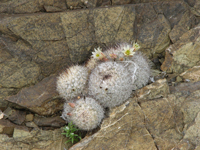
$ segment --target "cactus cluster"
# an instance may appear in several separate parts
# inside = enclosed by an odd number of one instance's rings
[[[69,122],[71,121],[78,127],[83,130],[91,130],[96,128],[101,122],[104,117],[104,108],[111,108],[119,105],[126,101],[130,96],[133,90],[139,89],[147,84],[150,77],[150,64],[147,58],[140,52],[137,50],[141,47],[136,43],[132,45],[127,43],[123,43],[111,48],[110,48],[103,52],[101,48],[96,48],[91,57],[85,66],[73,66],[69,68],[58,77],[57,84],[57,90],[62,98],[66,100],[63,111],[62,116],[63,119]]]

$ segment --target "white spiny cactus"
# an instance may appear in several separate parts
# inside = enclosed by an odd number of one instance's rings
[[[85,65],[91,73],[91,69],[92,71],[96,66],[97,64],[98,66],[98,60],[94,58],[90,58],[86,63],[86,65]]]
[[[82,98],[78,100],[72,101],[72,103],[65,103],[64,105],[64,109],[62,115],[63,119],[64,119],[69,122],[71,122],[72,121],[76,126],[82,130],[90,130],[94,129],[98,126],[99,126],[101,122],[104,117],[104,110],[102,106],[92,98],[88,97],[84,98]]]
[[[88,78],[88,69],[86,67],[82,66],[80,66],[76,65],[69,68],[61,74],[60,75],[57,80],[57,90],[62,98],[68,100],[72,98],[76,97],[82,93],[83,93],[86,86],[86,85]]]
[[[119,105],[126,101],[130,97],[132,90],[136,90],[143,87],[143,86],[147,85],[151,72],[150,66],[150,62],[141,52],[137,51],[140,47],[136,42],[132,45],[126,43],[122,43],[103,52],[101,48],[97,48],[93,53],[92,51],[92,56],[85,66],[73,66],[68,69],[59,76],[57,82],[57,91],[59,92],[60,96],[69,101],[65,103],[63,112],[62,117],[69,122],[71,121],[78,127],[83,130],[91,130],[97,127],[100,123],[104,117],[104,112],[103,107],[106,108],[107,107],[111,108]],[[82,98],[78,99],[73,99],[81,94],[89,94],[91,97]]]
[[[142,53],[137,51],[140,47],[137,43],[134,43],[133,46],[129,44],[125,43],[122,43],[118,45],[117,44],[116,48],[111,48],[104,52],[107,57],[115,55],[114,56],[116,57],[115,61],[120,62],[126,64],[126,65],[130,72],[132,79],[132,90],[135,90],[140,88],[146,85],[147,84],[150,77],[150,64],[148,60]]]
[[[132,80],[130,74],[130,73],[126,67],[124,67],[124,65],[125,64],[112,61],[108,61],[100,64],[92,71],[90,76],[89,79],[88,88],[89,94],[95,97],[97,101],[105,107],[113,107],[121,104],[130,97],[130,95],[132,91]]]
[[[130,72],[132,75],[133,90],[136,90],[143,87],[143,86],[147,85],[151,74],[151,68],[150,70],[151,66],[150,63],[146,57],[140,52],[137,51],[133,56],[133,57],[129,58],[131,59],[133,63],[130,63],[129,67],[128,67]],[[134,67],[135,68],[136,66],[137,70],[135,71]]]

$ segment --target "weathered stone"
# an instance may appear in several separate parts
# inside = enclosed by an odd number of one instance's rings
[[[33,13],[41,11],[45,11],[43,9],[44,5],[54,6],[59,8],[63,10],[66,9],[65,0],[55,0],[57,1],[51,0],[20,0],[14,1],[16,0],[9,0],[11,1],[0,2],[0,12],[3,13]]]
[[[167,97],[167,96],[169,93],[169,87],[166,79],[160,79],[153,83],[144,87],[143,88],[136,91],[136,95],[138,103],[139,102],[143,102],[149,100],[155,99],[158,98]]]
[[[197,148],[196,146],[194,150],[200,150],[200,146],[197,146]]]
[[[166,73],[158,70],[152,69],[151,68],[152,72],[151,70],[151,74],[153,77],[154,81],[156,81],[160,79],[163,79],[168,77]]]
[[[19,36],[24,39],[28,41],[31,40],[60,40],[65,38],[65,34],[64,34],[61,22],[59,16],[59,14],[42,14],[38,15],[32,15],[26,16],[26,15],[19,17],[14,17],[9,23],[8,27],[14,34]],[[53,26],[51,25],[54,24]]]
[[[7,107],[8,103],[9,102],[3,99],[7,97],[7,96],[16,94],[16,91],[19,91],[13,88],[0,88],[0,109],[3,110]]]
[[[25,88],[24,88],[16,95],[5,98],[10,102],[15,103],[19,105],[27,108],[41,115],[51,115],[58,111],[62,109],[63,105],[63,104],[59,98],[58,100],[58,94],[56,91],[56,78],[55,76],[51,76],[44,79],[36,85]]]
[[[18,57],[25,60],[30,60],[30,56],[35,55],[36,53],[31,47],[31,46],[26,43],[22,40],[21,39],[17,40],[12,38],[14,36],[10,36],[2,35],[0,38],[1,38],[0,42],[2,46],[4,54],[5,53],[7,53],[12,57],[8,58],[8,57],[4,60],[8,60],[14,57]]]
[[[176,77],[176,82],[181,82],[182,80],[183,79],[179,76]]]
[[[175,144],[181,140],[183,136],[182,133],[183,128],[183,124],[182,120],[183,116],[180,111],[180,108],[175,105],[177,105],[176,98],[174,97],[169,97],[171,98],[155,99],[151,101],[142,102],[140,105],[143,112],[145,116],[145,121],[146,127],[152,136],[155,137],[154,139],[158,148],[161,149],[170,149],[175,146]]]
[[[184,115],[184,119],[183,119],[185,126],[191,125],[189,124],[194,121],[195,118],[200,111],[200,104],[199,100],[200,96],[200,90],[197,90],[191,94],[186,98],[182,107],[181,108],[182,111]]]
[[[22,127],[20,128],[14,128],[13,136],[14,140],[19,141],[23,141],[27,139],[31,139],[33,136],[29,131],[27,127]]]
[[[199,82],[191,83],[181,83],[176,86],[170,86],[170,93],[174,93],[172,94],[177,93],[181,93],[183,95],[188,95],[186,94],[191,93],[195,91],[200,89],[200,80]]]
[[[174,43],[179,40],[180,37],[186,32],[190,30],[190,28],[193,28],[195,19],[195,16],[194,15],[189,12],[191,11],[186,11],[177,25],[174,26],[174,27],[169,34],[171,41]]]
[[[184,0],[189,6],[193,7],[195,5],[195,1],[197,0]]]
[[[92,8],[97,6],[97,4],[102,5],[102,0],[66,0],[66,2],[67,4],[70,9],[83,8]]]
[[[10,136],[14,135],[13,134],[14,128],[18,126],[14,124],[9,121],[10,120],[5,120],[1,119],[0,122],[0,134],[6,134]]]
[[[90,10],[82,10],[84,11],[79,11],[67,13],[62,13],[61,18],[61,19],[65,33],[67,43],[70,50],[70,54],[69,55],[72,62],[80,62],[84,60],[81,58],[87,58],[89,54],[91,48],[95,41],[94,29],[91,21],[92,19],[89,13],[90,13]]]
[[[103,6],[106,7],[110,6],[111,5],[111,1],[109,0],[100,0],[100,2],[98,2],[99,5],[103,7]]]
[[[0,87],[9,88],[20,88],[37,82],[39,74],[40,74],[40,67],[36,64],[34,62],[21,60],[16,58],[15,58],[7,60],[3,63],[0,64],[0,76],[3,78],[0,78]]]
[[[178,23],[181,19],[184,14],[188,9],[188,8],[183,1],[167,1],[165,2],[160,2],[154,3],[154,6],[153,6],[155,10],[158,14],[164,14],[164,15],[169,22],[171,26],[172,30],[174,26],[178,24]]]
[[[128,4],[133,0],[112,0],[112,5],[117,5]]]
[[[188,128],[185,132],[185,134],[184,139],[188,139],[190,140],[192,144],[197,145],[199,145],[200,143],[200,137],[199,139],[200,135],[199,127],[200,121],[200,112],[198,112],[195,119],[195,123]]]
[[[148,3],[140,3],[142,4],[134,5],[136,10],[136,19],[135,19],[138,32],[140,28],[143,24],[147,24],[146,25],[152,22],[152,20],[155,20],[158,16],[158,15],[155,10],[152,4]]]
[[[200,39],[200,25],[198,25],[198,26],[190,30],[181,36],[179,41],[178,41],[170,46],[166,51],[165,61],[164,62],[161,67],[162,70],[167,72],[168,73],[181,73],[192,67],[200,64],[200,56],[199,58],[200,50],[199,52],[200,47],[199,43]]]
[[[7,60],[7,59],[11,59],[12,57],[12,55],[8,53],[5,49],[4,40],[3,42],[2,37],[0,37],[0,63],[1,63]]]
[[[185,80],[189,80],[191,82],[196,82],[200,81],[200,66],[195,66],[191,68],[179,75]]]
[[[46,11],[47,12],[59,12],[63,10],[57,7],[51,6],[46,6],[45,4],[44,8]]]
[[[55,0],[57,1],[53,0],[39,0],[40,5],[45,6],[52,6],[62,10],[66,10],[67,9],[66,4],[66,0]]]
[[[34,128],[38,128],[38,126],[33,122],[26,122],[26,126],[29,127]]]
[[[26,128],[17,128],[19,129],[14,129],[14,133],[13,137],[8,137],[7,135],[1,134],[0,135],[0,149],[3,150],[11,150],[15,149],[16,150],[20,149],[27,150],[60,150],[67,149],[72,145],[71,143],[65,144],[65,143],[68,139],[61,134],[61,129],[60,129],[45,131],[38,129],[33,130],[29,132]]]
[[[69,51],[67,44],[68,43],[64,40],[60,40],[62,41],[53,41],[55,42],[49,41],[32,41],[31,44],[38,47],[37,49],[41,49],[40,50],[37,54],[32,56],[34,61],[39,64],[41,68],[41,72],[44,76],[48,76],[54,73],[62,68],[66,68],[66,66],[70,65],[71,61],[69,54],[70,54]],[[85,58],[80,55],[79,56],[80,60],[84,59]],[[74,57],[74,62],[77,62]]]
[[[39,117],[35,116],[34,119],[34,123],[38,125],[39,126],[48,126],[57,127],[61,127],[65,125],[67,123],[59,116],[47,118],[43,117]]]
[[[13,109],[9,107],[2,113],[4,113],[6,117],[8,117],[9,120],[16,124],[20,125],[25,121],[26,113],[26,112],[18,110]]]
[[[200,9],[199,11],[200,7],[200,2],[197,0],[191,0],[193,1],[188,1],[189,5],[190,3],[191,9],[190,7],[191,12],[197,16],[200,16]]]
[[[171,30],[170,24],[168,22],[164,16],[165,15],[158,15],[157,19],[156,19],[151,22],[150,23],[141,25],[140,29],[138,33],[138,37],[137,41],[143,49],[151,49],[151,54],[153,54],[153,57],[157,57],[158,54],[162,53],[165,49],[170,44],[170,40],[168,36],[168,35]]]
[[[134,5],[128,5],[126,6],[119,6],[107,8],[104,8],[96,9],[93,11],[94,15],[94,22],[96,39],[98,43],[107,43],[122,42],[126,41],[127,42],[134,41],[133,34],[134,36],[133,26],[135,19],[135,12]]]
[[[82,1],[80,0],[66,0],[67,5],[69,8],[72,7],[79,7],[84,5]]]
[[[182,140],[178,143],[177,144],[174,148],[171,149],[176,150],[194,150],[194,147],[190,141],[186,140]],[[195,150],[196,150],[196,149],[195,148]]]
[[[3,138],[4,140],[7,139],[5,140],[10,140],[10,141],[9,141],[5,143],[4,142],[0,144],[0,149],[3,150],[13,150],[11,149],[18,150],[22,149],[25,150],[30,150],[31,148],[32,147],[28,144],[27,144],[20,142],[14,142],[14,140],[11,141],[7,136],[3,134],[0,134],[0,138]]]
[[[0,4],[0,12],[3,13],[30,13],[40,11],[42,8],[39,6],[37,1],[35,0],[31,1],[23,0],[16,1],[14,0],[10,0],[12,1],[2,2]]]
[[[26,122],[33,121],[34,117],[34,115],[32,114],[27,114],[25,120]]]
[[[93,8],[97,6],[98,4],[99,3],[103,1],[101,0],[82,0],[82,1],[87,8]]]
[[[4,52],[8,52],[16,57],[16,56],[26,60],[31,60],[37,63],[41,68],[41,72],[44,76],[48,76],[61,68],[68,65],[70,61],[68,46],[66,40],[62,40],[62,36],[66,37],[65,36],[60,22],[60,15],[56,14],[49,18],[49,14],[42,14],[37,16],[32,15],[28,17],[30,19],[27,25],[26,22],[27,17],[22,17],[18,18],[14,17],[5,25],[5,21],[0,22],[6,26],[12,28],[13,25],[15,25],[14,29],[10,29],[7,31],[5,27],[0,28],[2,32],[12,32],[8,34],[15,34],[12,36],[21,36],[22,39],[15,41],[12,40],[11,37],[2,36],[0,42],[4,47]],[[48,19],[52,19],[44,22],[48,23],[46,25],[43,21],[48,18]],[[40,23],[35,26],[35,20]],[[50,34],[47,36],[45,36],[47,31]],[[18,35],[18,28],[20,28],[20,32]],[[58,26],[51,25],[55,23]],[[26,28],[31,28],[31,30],[27,30]],[[19,24],[16,27],[15,23]],[[17,30],[16,32],[13,30]],[[40,35],[43,34],[43,36]]]

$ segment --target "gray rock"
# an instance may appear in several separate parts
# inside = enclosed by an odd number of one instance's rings
[[[93,12],[94,18],[94,22],[96,39],[98,43],[104,43],[123,42],[127,42],[134,41],[133,35],[134,35],[133,25],[135,20],[135,10],[134,5],[129,5],[125,6],[118,6],[114,7],[106,8],[95,9]]]
[[[38,77],[40,73],[40,67],[35,63],[34,62],[21,60],[17,58],[14,58],[6,60],[3,64],[2,62],[0,65],[1,70],[0,72],[1,76],[0,81],[0,86],[4,87],[5,88],[20,88],[37,82],[38,81]]]
[[[65,143],[68,139],[61,134],[62,132],[62,130],[61,129],[57,129],[53,131],[52,130],[46,131],[38,129],[35,129],[31,131],[28,131],[27,128],[14,128],[14,130],[13,137],[8,137],[8,136],[4,134],[0,134],[0,149],[3,150],[21,149],[32,150],[36,150],[34,149],[41,150],[60,150],[67,149],[72,145],[71,143],[65,144]]]
[[[200,81],[200,66],[195,66],[191,68],[181,74],[180,73],[180,77],[182,77],[184,81],[195,82],[196,82]]]
[[[144,24],[141,26],[139,31],[138,34],[137,42],[141,45],[142,49],[151,49],[151,53],[153,57],[157,57],[159,55],[157,54],[163,53],[167,46],[168,48],[170,41],[168,35],[171,30],[171,29],[170,25],[168,21],[164,16],[165,15],[158,15],[158,17],[154,20],[149,23],[145,24]]]
[[[44,79],[36,85],[25,88],[24,88],[16,95],[5,98],[10,102],[15,103],[19,105],[29,109],[34,112],[39,114],[40,115],[51,115],[58,111],[62,109],[63,105],[63,104],[59,98],[58,99],[58,94],[56,91],[56,78],[55,76],[51,76]]]
[[[34,117],[34,115],[32,114],[27,114],[25,120],[26,122],[33,121]]]
[[[165,60],[161,67],[162,70],[167,72],[168,73],[181,73],[194,66],[199,65],[200,58],[199,55],[199,49],[200,47],[198,43],[199,43],[200,37],[200,23],[199,25],[192,29],[187,32],[180,37],[180,40],[173,44],[167,49],[166,50]]]
[[[159,98],[167,97],[167,96],[169,93],[169,87],[166,79],[160,79],[153,83],[144,87],[141,89],[137,90],[135,94],[136,94],[137,100],[139,102],[143,102],[145,101],[154,99]]]
[[[37,125],[41,127],[46,126],[51,127],[49,126],[56,127],[61,127],[65,125],[67,123],[59,116],[51,117],[45,118],[47,117],[40,117],[36,116],[35,115],[34,120],[33,122]]]
[[[200,119],[200,113],[199,111],[196,115],[196,117],[194,123],[189,127],[185,133],[184,139],[188,139],[193,143],[191,144],[198,145],[198,147],[200,143],[200,139],[199,137],[200,133],[198,127],[199,129]]]
[[[15,127],[19,127],[19,126],[12,123],[8,120],[2,120],[4,119],[0,120],[0,134],[6,134],[10,136],[14,135],[13,134],[14,129]]]
[[[191,15],[191,13],[189,10],[185,12],[178,24],[174,26],[174,27],[169,34],[171,41],[174,43],[179,40],[179,39],[184,33],[188,31],[192,28],[194,27],[196,18],[192,13]]]
[[[153,7],[154,7],[155,11],[159,14],[163,14],[169,22],[171,26],[171,28],[172,28],[179,23],[179,22],[184,14],[184,12],[188,10],[188,8],[185,4],[184,1],[162,1],[164,2],[159,2],[155,3]]]
[[[65,10],[66,9],[65,0],[59,0],[55,1],[49,0],[18,0],[19,1],[11,0],[5,0],[1,2],[0,3],[0,12],[3,13],[17,13],[15,14],[22,13],[33,13],[41,11],[45,11],[44,10],[43,8],[45,4],[46,5],[57,7],[61,9],[61,10]]]
[[[33,122],[26,122],[26,127],[34,128],[38,128],[38,126]]]
[[[9,107],[3,112],[6,117],[12,122],[16,124],[21,125],[25,120],[26,116],[26,112],[18,110],[13,109]]]

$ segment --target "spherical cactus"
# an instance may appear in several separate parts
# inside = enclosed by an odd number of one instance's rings
[[[142,53],[137,51],[140,47],[137,43],[135,43],[132,45],[131,45],[127,43],[122,43],[120,44],[114,48],[108,49],[108,50],[104,52],[107,57],[111,56],[115,56],[115,61],[120,61],[125,64],[129,70],[131,74],[132,80],[132,89],[135,90],[141,88],[147,84],[150,77],[150,64],[148,60]]]
[[[114,107],[121,104],[127,100],[130,96],[132,91],[132,80],[129,72],[124,63],[112,61],[106,61],[108,62],[103,62],[97,66],[96,67],[91,73],[91,74],[89,78],[88,87],[89,95],[91,95],[95,97],[97,101],[105,107]]]
[[[70,122],[72,121],[76,126],[82,130],[90,130],[94,129],[98,126],[99,126],[101,122],[104,117],[104,110],[101,105],[99,105],[97,101],[96,102],[93,98],[87,97],[85,99],[83,98],[76,100],[71,103],[65,103],[64,108],[62,115],[62,118]]]
[[[82,66],[80,66],[76,65],[69,68],[58,77],[57,82],[57,90],[62,98],[68,100],[72,98],[76,97],[82,93],[83,93],[88,79],[88,69],[86,67]]]
[[[134,57],[130,58],[132,60],[132,64],[131,62],[128,67],[130,72],[131,72],[132,75],[133,87],[132,89],[135,90],[141,88],[146,85],[147,85],[151,74],[151,67],[150,63],[147,58],[143,55],[142,54],[142,53],[137,51],[133,56]]]

